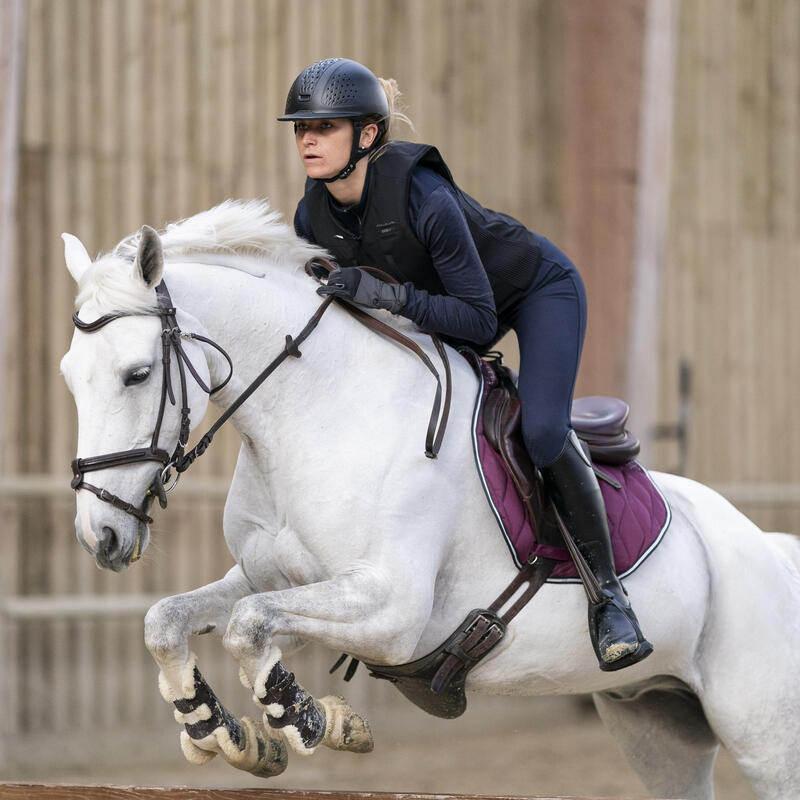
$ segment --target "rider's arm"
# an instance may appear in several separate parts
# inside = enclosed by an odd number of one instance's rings
[[[493,294],[485,271],[471,236],[466,220],[453,191],[447,183],[428,169],[415,171],[410,198],[410,215],[417,237],[428,251],[447,294],[435,296],[406,282],[407,302],[400,313],[425,329],[479,345],[492,341],[498,328]]]

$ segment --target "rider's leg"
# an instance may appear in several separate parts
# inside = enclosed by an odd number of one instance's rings
[[[609,600],[589,607],[590,629],[601,669],[618,669],[636,662],[651,652],[652,646],[642,637],[624,591],[615,574],[604,504],[597,480],[582,451],[571,444],[570,412],[586,324],[586,302],[584,288],[577,270],[565,255],[549,241],[542,239],[542,263],[535,284],[518,305],[511,321],[518,338],[520,349],[519,393],[522,404],[522,427],[526,446],[535,464],[540,467],[549,493],[569,535],[579,548]]]
[[[599,602],[589,602],[589,627],[590,635],[601,669],[606,671],[618,669],[637,663],[652,652],[652,646],[642,634],[626,593],[615,572],[610,537],[602,494],[591,465],[573,431],[569,433],[560,455],[549,466],[541,468],[546,489],[567,532],[577,546],[599,584],[606,599]]]

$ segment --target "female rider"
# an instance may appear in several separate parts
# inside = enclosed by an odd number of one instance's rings
[[[616,574],[602,495],[591,466],[570,426],[570,409],[586,325],[586,301],[582,281],[574,265],[556,246],[510,217],[484,208],[458,188],[438,151],[432,146],[391,140],[388,135],[398,94],[396,82],[377,79],[365,66],[345,58],[327,58],[308,67],[293,82],[281,120],[293,121],[297,147],[307,175],[305,193],[295,212],[296,233],[332,253],[339,266],[318,293],[339,295],[365,307],[385,309],[413,320],[419,326],[484,352],[510,328],[516,332],[520,350],[519,390],[525,444],[561,519],[604,591],[606,601],[589,606],[589,631],[601,670],[612,671],[637,663],[652,652]],[[356,266],[360,264],[378,267],[400,281],[398,285],[384,283]]]

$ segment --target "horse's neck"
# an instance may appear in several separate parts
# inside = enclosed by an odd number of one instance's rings
[[[308,291],[302,291],[298,278],[280,272],[279,268],[268,269],[263,277],[256,277],[239,270],[202,264],[171,264],[165,273],[165,279],[177,307],[195,319],[209,337],[225,349],[233,360],[236,369],[230,387],[214,400],[224,404],[235,392],[236,388],[247,384],[283,346],[287,334],[294,335],[304,326],[319,304],[310,281]],[[213,358],[210,365],[215,382],[219,383],[226,377],[228,369],[224,359]],[[279,375],[271,381],[280,381]]]
[[[342,314],[337,308],[329,310],[301,349],[302,359],[288,358],[235,415],[235,426],[249,441],[266,446],[285,430],[288,436],[301,436],[304,425],[334,407],[357,408],[366,394],[391,396],[391,382],[414,380],[415,366],[410,358]],[[264,279],[233,270],[196,265],[174,265],[165,278],[177,306],[199,321],[207,335],[226,350],[234,363],[234,378],[213,400],[220,408],[226,408],[285,347],[287,334],[295,338],[320,306],[312,280],[280,273],[278,268],[268,269]],[[212,353],[210,366],[215,386],[227,377],[227,363]],[[382,380],[375,381],[375,369],[381,369]],[[269,434],[264,424],[266,414],[270,417]],[[417,375],[424,380],[423,369]]]

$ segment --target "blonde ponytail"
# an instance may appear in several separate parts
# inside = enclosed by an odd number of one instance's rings
[[[406,106],[402,99],[402,94],[395,79],[391,78],[387,79],[378,77],[378,80],[383,90],[386,95],[389,109],[389,114],[386,124],[386,131],[383,138],[382,143],[390,141],[392,137],[392,130],[396,122],[401,122],[407,125],[412,131],[416,131],[412,121],[405,112]]]

